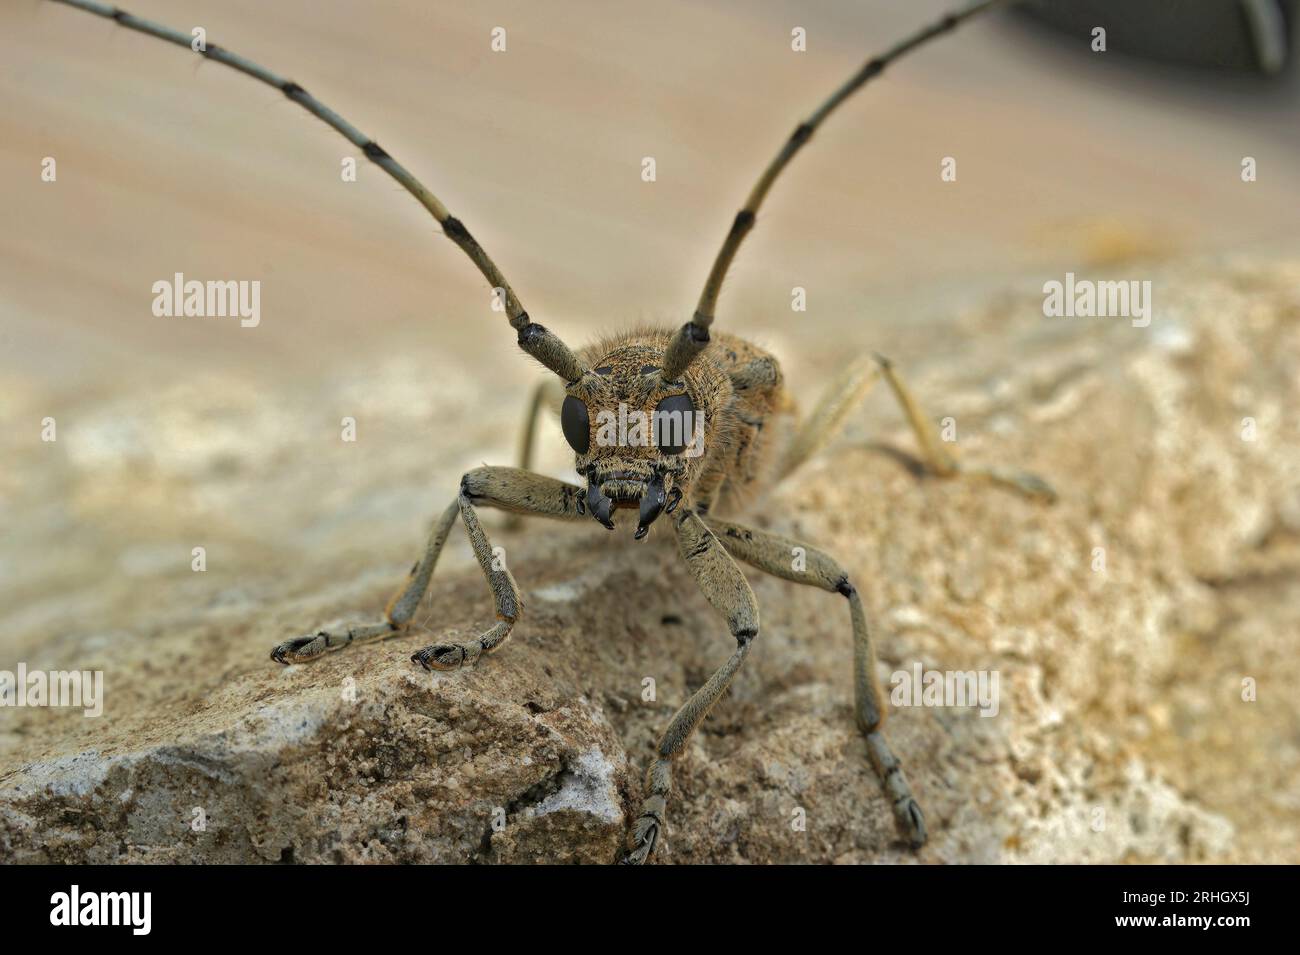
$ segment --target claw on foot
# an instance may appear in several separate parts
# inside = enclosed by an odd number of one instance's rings
[[[961,471],[965,475],[1003,486],[1038,501],[1049,504],[1054,503],[1059,496],[1049,483],[1042,478],[1029,472],[1013,471],[1006,471],[990,468],[979,468]]]
[[[908,796],[900,804],[896,804],[894,808],[897,822],[911,849],[918,850],[925,845],[928,835],[922,810],[915,799]]]
[[[462,644],[437,644],[421,649],[411,656],[411,660],[419,664],[427,671],[441,670],[441,671],[458,669],[477,660],[477,645],[468,647]]]
[[[892,752],[883,734],[877,729],[867,731],[866,739],[870,761],[891,804],[897,827],[913,850],[919,850],[927,841],[927,832],[923,813],[909,786],[900,764]]]
[[[660,829],[661,821],[658,817],[650,814],[642,814],[638,819],[633,830],[633,846],[621,860],[622,865],[641,865],[646,861],[656,846]]]
[[[1057,500],[1057,494],[1050,484],[1040,477],[1029,472],[1016,472],[1005,477],[1003,482],[1012,486],[1027,496],[1050,504]]]
[[[286,665],[308,661],[317,657],[324,653],[327,648],[327,640],[326,635],[323,631],[315,634],[300,637],[286,641],[276,646],[271,652],[271,660]]]

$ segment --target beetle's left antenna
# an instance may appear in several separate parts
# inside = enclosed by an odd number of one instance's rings
[[[496,264],[460,220],[453,216],[440,200],[376,142],[294,82],[278,75],[230,51],[211,43],[195,46],[195,37],[138,17],[112,6],[88,0],[53,0],[114,21],[121,26],[192,50],[199,55],[237,70],[274,88],[337,131],[418,200],[438,222],[447,236],[461,248],[504,301],[510,324],[517,331],[519,346],[567,382],[577,381],[585,370],[572,351],[555,335],[530,319],[515,293]]]

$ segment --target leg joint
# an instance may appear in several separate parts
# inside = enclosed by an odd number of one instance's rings
[[[518,327],[518,345],[524,350],[530,353],[538,346],[539,340],[545,337],[547,333],[546,327],[530,321]]]
[[[459,487],[459,492],[461,496],[469,499],[470,503],[477,503],[485,498],[488,487],[488,480],[492,467],[484,466],[468,471],[462,476]]]
[[[697,346],[702,347],[710,342],[710,337],[708,325],[712,320],[696,312],[693,316],[691,321],[687,322],[684,326],[685,333],[691,342]]]

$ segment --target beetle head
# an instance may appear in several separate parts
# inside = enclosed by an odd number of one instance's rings
[[[595,361],[593,370],[568,387],[560,414],[563,433],[576,454],[575,468],[588,482],[587,507],[594,519],[613,530],[616,511],[635,510],[639,514],[635,537],[642,540],[655,520],[663,513],[673,511],[700,470],[709,441],[708,412],[691,389],[692,380],[664,381],[661,374],[663,350],[647,345],[622,345]]]

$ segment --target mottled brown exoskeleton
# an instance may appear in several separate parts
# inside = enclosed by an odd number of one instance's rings
[[[776,177],[833,110],[891,61],[997,2],[981,0],[941,19],[869,61],[794,132],[757,182],[723,242],[692,318],[678,330],[638,330],[608,337],[575,353],[529,316],[496,265],[459,220],[381,147],[296,84],[211,43],[196,52],[269,84],[340,132],[423,204],[496,289],[522,348],[559,377],[539,390],[528,413],[519,468],[484,466],[464,474],[456,497],[435,523],[422,555],[380,622],[314,632],[277,645],[270,656],[279,663],[300,663],[360,640],[392,635],[408,627],[424,595],[447,536],[459,516],[494,597],[497,622],[473,641],[429,645],[412,656],[426,670],[451,670],[474,663],[503,644],[522,614],[522,596],[510,571],[495,556],[476,512],[485,506],[521,515],[588,521],[616,530],[621,515],[635,516],[635,538],[642,539],[662,516],[687,566],[711,605],[722,615],[736,647],[729,657],[672,718],[646,776],[644,802],[632,830],[625,862],[641,863],[650,855],[665,824],[673,761],[728,686],[760,632],[756,600],[737,562],[844,597],[853,634],[856,719],[902,834],[913,848],[927,839],[923,814],[881,729],[885,714],[864,604],[848,573],[833,557],[811,546],[731,521],[757,492],[786,477],[826,443],[874,383],[883,378],[911,425],[925,463],[934,475],[980,477],[1050,501],[1052,490],[1031,474],[959,467],[888,361],[871,355],[852,363],[802,424],[795,424],[777,358],[735,336],[710,333],[716,302],[729,266]],[[560,414],[563,433],[575,452],[579,486],[528,471],[537,413],[549,404]],[[193,37],[89,0],[59,0],[189,49]],[[790,559],[799,548],[805,560]]]

